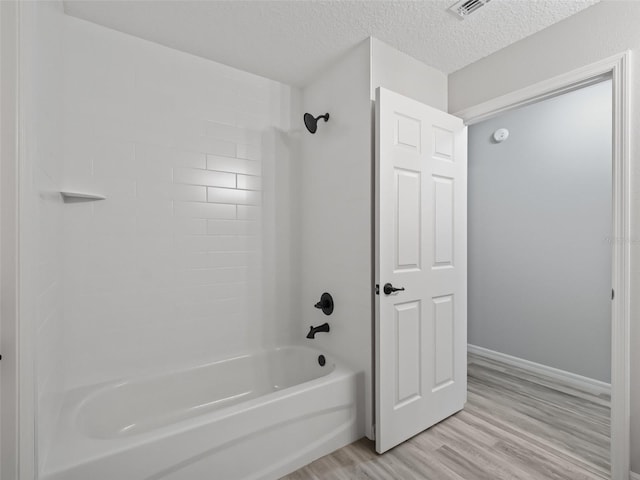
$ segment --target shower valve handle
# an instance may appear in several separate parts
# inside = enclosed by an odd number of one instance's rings
[[[334,309],[334,304],[332,296],[327,291],[321,295],[321,300],[314,305],[315,308],[322,310],[325,315],[331,315]]]
[[[386,283],[383,288],[383,292],[387,295],[399,291],[403,291],[406,289],[403,287],[399,288],[393,287],[394,286],[390,283]]]

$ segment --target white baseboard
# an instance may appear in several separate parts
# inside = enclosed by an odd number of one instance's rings
[[[474,345],[468,344],[468,352],[489,359],[494,360],[538,374],[558,380],[585,391],[595,394],[605,394],[610,395],[611,391],[611,385],[607,383],[562,370],[491,350]],[[639,477],[632,480],[640,480],[640,475]]]
[[[630,480],[640,480],[640,474],[632,472],[630,472]]]

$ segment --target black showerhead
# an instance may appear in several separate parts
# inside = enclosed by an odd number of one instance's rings
[[[308,113],[304,113],[304,122],[306,127],[310,133],[315,134],[317,128],[317,124],[318,120],[322,118],[326,122],[329,118],[329,113],[324,114],[314,118],[312,114]]]

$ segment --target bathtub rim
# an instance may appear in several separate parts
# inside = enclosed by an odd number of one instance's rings
[[[312,356],[319,355],[328,356],[314,348],[297,345],[285,345],[267,349],[261,349],[250,352],[236,353],[230,356],[217,359],[193,366],[185,366],[161,372],[155,372],[136,376],[126,379],[120,379],[87,386],[88,391],[84,398],[80,399],[71,412],[70,421],[82,435],[88,439],[97,440],[115,440],[152,433],[168,426],[179,424],[192,418],[201,418],[210,413],[221,411],[234,406],[248,404],[253,400],[263,398],[269,395],[308,383],[328,376],[337,369],[337,365],[333,356],[329,356],[326,364],[321,367],[323,371],[321,375],[306,381],[292,385],[235,403],[225,407],[215,408],[207,412],[200,413],[177,420],[173,422],[129,435],[100,436],[91,434],[81,420],[85,407],[105,393],[136,384],[152,383],[167,377],[178,376],[183,373],[191,373],[238,360],[261,356],[267,356],[272,353],[286,350],[293,351],[308,351]]]

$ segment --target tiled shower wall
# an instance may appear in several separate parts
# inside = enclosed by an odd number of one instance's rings
[[[273,343],[287,342],[291,329],[264,297],[264,280],[289,282],[290,261],[287,246],[290,225],[289,202],[290,182],[274,172],[288,169],[295,143],[288,129],[294,91],[282,84],[75,19],[67,16],[65,46],[65,189],[106,195],[107,200],[65,204],[66,276],[66,370],[68,387],[190,365]]]

